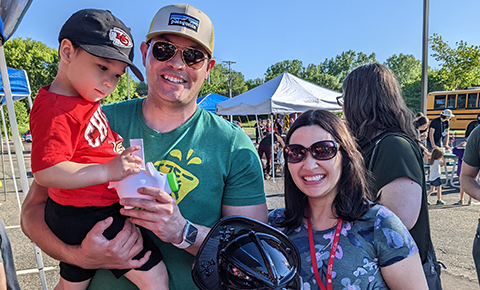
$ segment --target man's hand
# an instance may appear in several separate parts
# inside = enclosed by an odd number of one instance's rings
[[[120,212],[124,215],[129,216],[132,223],[136,224],[150,230],[163,241],[169,243],[181,243],[183,239],[183,229],[187,223],[185,219],[181,214],[175,201],[169,194],[162,190],[150,187],[140,187],[138,190],[139,194],[148,195],[154,198],[154,200],[140,199],[121,199],[120,204],[145,209],[145,210],[126,209],[122,208]]]
[[[140,172],[142,161],[138,156],[132,155],[133,152],[140,150],[140,146],[131,146],[123,151],[121,154],[103,165],[103,167],[107,174],[107,180],[112,181],[119,181],[128,176]]]
[[[83,268],[90,269],[104,268],[105,269],[127,269],[140,267],[147,262],[150,256],[151,252],[147,252],[140,260],[132,260],[143,248],[143,240],[139,229],[127,219],[123,228],[114,239],[108,240],[103,236],[103,232],[112,224],[114,218],[110,217],[97,223],[90,231],[75,252],[77,265]]]

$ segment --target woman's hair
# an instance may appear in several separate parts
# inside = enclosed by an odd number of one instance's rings
[[[417,129],[421,126],[428,123],[428,121],[429,121],[427,117],[423,116],[419,117],[415,122],[414,120],[414,125]]]
[[[375,63],[361,66],[352,71],[346,78],[343,84],[344,105],[343,110],[348,124],[350,128],[355,135],[360,144],[370,141],[382,132],[402,132],[416,140],[417,134],[413,124],[413,112],[407,108],[402,97],[401,89],[393,74],[389,69],[382,65]]]
[[[322,110],[311,110],[302,114],[292,125],[286,137],[286,144],[289,144],[291,136],[298,128],[306,126],[318,126],[330,134],[339,146],[338,154],[341,154],[341,175],[337,185],[338,192],[332,204],[334,215],[347,221],[359,220],[368,210],[371,204],[367,201],[367,197],[371,195],[370,173],[365,169],[363,157],[359,151],[358,146],[352,137],[343,121],[333,113]],[[294,182],[289,170],[288,162],[285,163],[285,222],[281,225],[291,230],[301,225],[305,214],[305,210],[308,205],[308,199],[304,193],[300,190]]]
[[[438,148],[434,148],[431,153],[431,156],[428,163],[429,165],[433,165],[435,160],[442,158],[444,154],[443,151]]]

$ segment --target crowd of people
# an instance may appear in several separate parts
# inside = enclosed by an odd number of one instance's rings
[[[429,182],[437,191],[437,204],[442,204],[439,168],[444,162],[442,148],[448,150],[450,110],[446,110],[429,124],[426,116],[415,116],[405,105],[399,84],[390,70],[379,63],[359,66],[346,77],[340,102],[345,120],[325,110],[311,110],[303,113],[295,120],[277,118],[272,126],[270,118],[255,125],[258,149],[239,127],[197,106],[196,101],[201,87],[215,63],[213,56],[214,40],[213,25],[208,15],[191,5],[175,4],[161,7],[154,17],[140,49],[148,84],[148,97],[100,106],[100,100],[113,91],[128,65],[141,80],[144,76],[133,64],[133,40],[126,25],[106,10],[86,9],[75,13],[63,26],[59,38],[60,65],[55,80],[41,89],[31,114],[33,183],[22,207],[21,224],[23,232],[47,254],[60,261],[59,289],[195,289],[201,285],[217,285],[221,289],[435,289],[441,289],[440,268],[431,239],[425,161],[430,165]],[[108,183],[139,172],[145,162],[152,162],[160,172],[175,172],[180,188],[171,194],[154,187],[140,187],[137,192],[149,198],[119,198]],[[470,196],[480,199],[480,187],[475,179],[480,167],[480,129],[474,129],[467,144],[460,176],[461,187]],[[284,207],[267,212],[264,182],[271,173],[272,140],[284,158]],[[284,260],[266,274],[258,269],[245,269],[234,261],[246,258],[233,250],[239,248],[260,260],[270,255],[284,255],[295,271],[292,275],[268,275],[273,271],[281,271]],[[3,264],[11,270],[10,247],[1,236]],[[135,156],[138,146],[129,146],[130,139],[143,139],[145,161]],[[244,226],[231,224],[218,228],[230,216],[245,216]],[[474,245],[475,264],[480,267],[480,224]],[[198,256],[210,251],[217,260],[199,265]],[[263,247],[264,255],[257,255],[260,239],[283,247]],[[5,283],[18,284],[12,271],[6,271]],[[206,275],[191,276],[192,265]],[[277,229],[278,233],[255,223],[268,224]],[[210,266],[218,272],[212,282]],[[260,159],[264,156],[268,162],[263,166]],[[269,267],[279,261],[270,260]]]

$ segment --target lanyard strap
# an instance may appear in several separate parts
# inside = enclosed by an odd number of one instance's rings
[[[342,219],[338,219],[333,241],[328,262],[327,267],[327,271],[326,275],[327,281],[327,287],[326,289],[320,277],[318,270],[314,245],[313,234],[313,229],[311,225],[310,215],[307,213],[307,223],[308,227],[309,239],[310,251],[313,269],[314,274],[318,284],[321,290],[332,290],[332,282],[333,264],[337,247],[338,246],[339,238],[342,226]]]

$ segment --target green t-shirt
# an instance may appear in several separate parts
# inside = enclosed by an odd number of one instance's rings
[[[480,166],[480,126],[477,126],[472,132],[469,137],[462,161],[473,167],[479,168]]]
[[[151,161],[160,172],[175,172],[180,189],[172,194],[176,200],[181,213],[187,219],[194,223],[210,227],[221,218],[221,205],[246,206],[266,203],[261,163],[251,140],[239,127],[203,109],[198,108],[192,117],[185,123],[171,132],[160,133],[147,126],[142,115],[142,98],[103,106],[112,129],[125,139],[124,146],[128,148],[130,139],[143,138],[145,162]],[[151,233],[162,253],[169,274],[170,290],[196,289],[190,274],[194,256],[183,250],[178,249],[169,243],[164,243]],[[109,271],[99,269],[88,289],[137,289],[124,276],[117,280]]]
[[[407,177],[411,179],[422,187],[422,201],[419,216],[415,225],[410,230],[411,234],[418,246],[422,264],[426,262],[427,254],[429,249],[432,245],[430,235],[425,178],[422,155],[416,141],[410,139],[403,134],[404,138],[398,135],[391,135],[387,136],[378,143],[377,148],[370,165],[370,161],[376,142],[385,136],[385,134],[381,134],[369,143],[362,146],[362,154],[365,160],[366,167],[372,171],[374,179],[374,191],[377,195],[376,198],[379,198],[379,190],[384,186],[398,178]]]

